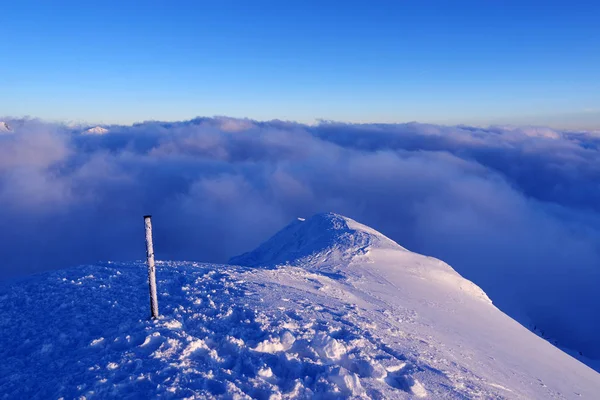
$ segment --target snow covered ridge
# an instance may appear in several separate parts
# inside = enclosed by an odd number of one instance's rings
[[[104,399],[108,398],[345,399],[479,398],[484,399],[595,399],[600,391],[600,375],[527,330],[462,284],[466,281],[440,261],[407,251],[372,229],[336,214],[324,214],[290,225],[252,253],[270,260],[286,260],[288,264],[263,268],[178,262],[159,262],[156,268],[161,319],[149,320],[147,275],[144,263],[90,265],[39,275],[0,286],[0,361],[0,398],[69,398]],[[285,250],[279,241],[285,238],[298,241]]]
[[[411,252],[377,231],[346,217],[333,213],[322,213],[305,220],[300,218],[287,226],[253,251],[231,258],[229,264],[257,267],[274,267],[280,265],[302,265],[306,269],[332,275],[346,274],[348,279],[348,272],[362,263],[394,264],[393,268],[402,268],[407,272],[431,281],[436,281],[473,295],[478,298],[491,303],[487,295],[475,284],[463,278],[447,264],[434,258],[424,256]]]
[[[334,213],[324,213],[315,215],[307,220],[303,218],[298,218],[256,249],[252,251],[230,259],[228,263],[249,266],[273,266],[303,260],[325,252],[327,256],[336,256],[340,259],[349,260],[353,257],[366,254],[370,248],[386,248],[404,250],[404,248],[382,234],[351,219]]]

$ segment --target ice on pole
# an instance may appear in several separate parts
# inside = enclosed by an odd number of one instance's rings
[[[151,316],[153,319],[158,318],[159,314],[158,308],[157,293],[155,270],[155,266],[153,246],[152,235],[152,229],[151,216],[147,214],[144,218],[145,228],[146,248],[147,258],[148,274],[149,286],[150,300]]]

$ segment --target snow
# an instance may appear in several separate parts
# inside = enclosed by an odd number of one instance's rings
[[[301,221],[297,220],[254,251],[234,259],[244,266],[157,261],[157,279],[161,318],[150,321],[146,266],[143,262],[89,265],[40,275],[1,286],[0,398],[202,398],[259,399],[424,398],[595,399],[600,391],[600,375],[501,313],[477,286],[464,279],[444,262],[408,251],[372,229],[336,214],[323,214]]]
[[[343,263],[359,255],[366,254],[367,250],[373,247],[406,250],[399,245],[380,233],[354,221],[332,213],[317,214],[308,221],[297,219],[253,251],[232,258],[228,263],[252,266],[264,266],[269,267],[292,262],[297,262],[307,264],[323,264],[325,259],[330,263]]]
[[[95,126],[97,127],[90,128],[84,131],[83,133],[86,134],[94,134],[101,135],[109,132],[109,130],[100,126]]]

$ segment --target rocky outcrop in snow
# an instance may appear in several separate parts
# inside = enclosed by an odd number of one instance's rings
[[[0,132],[12,132],[12,129],[10,125],[6,122],[2,121],[0,121]]]

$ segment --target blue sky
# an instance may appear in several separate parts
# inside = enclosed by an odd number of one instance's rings
[[[324,119],[354,122],[419,122],[483,124],[497,123],[538,124],[571,128],[600,129],[600,5],[592,1],[343,1],[102,1],[3,1],[0,28],[0,115],[41,117],[45,119],[110,123],[130,123],[148,119],[177,120],[199,116],[224,115],[265,120],[274,118],[307,122]]]

